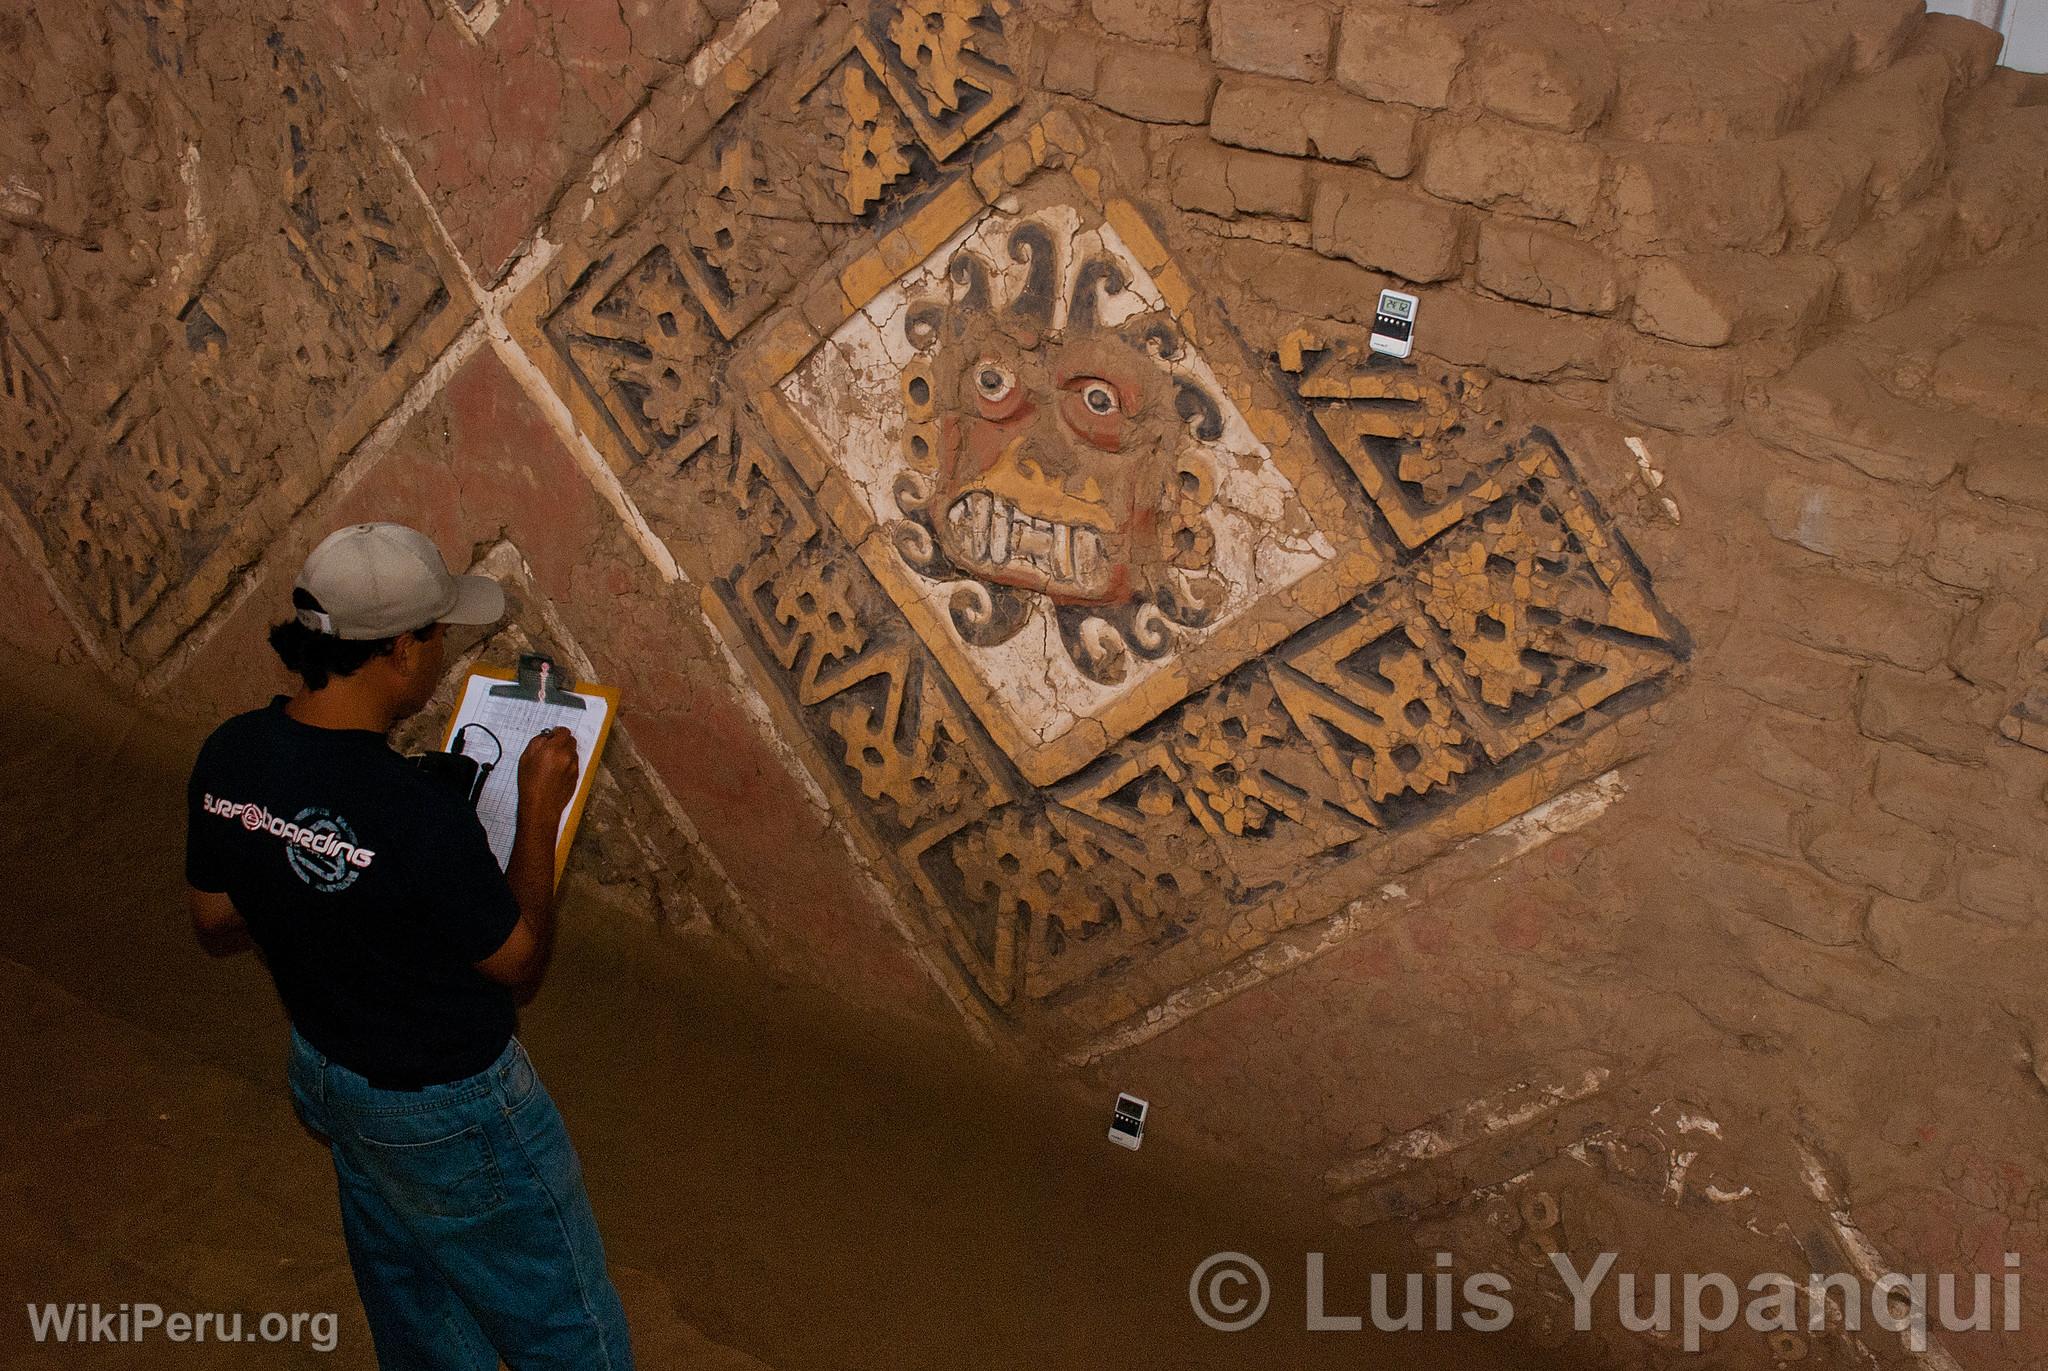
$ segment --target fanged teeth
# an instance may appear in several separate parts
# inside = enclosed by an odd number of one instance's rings
[[[959,546],[969,557],[995,567],[1014,561],[1028,563],[1052,580],[1089,585],[1106,571],[1107,560],[1101,532],[1089,527],[1036,518],[1016,510],[1009,502],[982,490],[965,495],[953,503],[945,515]]]
[[[988,544],[984,554],[991,563],[999,565],[1008,561],[1014,534],[1014,509],[999,502],[992,515]]]
[[[1074,579],[1082,585],[1091,585],[1107,573],[1108,560],[1100,533],[1093,529],[1079,528],[1074,541]]]

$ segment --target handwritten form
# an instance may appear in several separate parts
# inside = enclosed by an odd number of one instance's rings
[[[574,798],[566,808],[557,834],[556,867],[559,874],[590,791],[615,704],[616,691],[587,689],[568,692],[585,702],[582,709],[542,701],[492,695],[492,689],[508,684],[504,678],[476,672],[468,677],[444,746],[451,748],[460,733],[465,754],[485,763],[493,756],[492,738],[481,735],[486,727],[503,745],[503,756],[489,776],[478,799],[477,811],[501,869],[508,864],[516,827],[518,761],[529,741],[547,728],[567,727],[576,735],[580,771]],[[470,723],[482,726],[459,733]]]

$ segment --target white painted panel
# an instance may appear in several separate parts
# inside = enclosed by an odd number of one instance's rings
[[[2023,71],[2036,72],[2048,71],[2048,0],[2007,0],[2004,24],[2007,41],[2001,60],[2003,64]]]

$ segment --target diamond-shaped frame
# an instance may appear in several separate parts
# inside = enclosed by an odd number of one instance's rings
[[[1607,531],[1570,471],[1561,449],[1549,432],[1534,430],[1515,463],[1527,476],[1488,505],[1473,509],[1472,518],[1434,544],[1413,572],[1417,578],[1484,538],[1478,523],[1489,509],[1515,502],[1553,513],[1599,587],[1580,615],[1540,630],[1549,647],[1593,670],[1582,679],[1548,695],[1533,709],[1517,717],[1488,705],[1470,676],[1454,668],[1447,632],[1432,620],[1427,627],[1443,645],[1434,655],[1435,671],[1451,691],[1461,715],[1491,760],[1501,761],[1558,726],[1630,688],[1665,673],[1683,659],[1689,646],[1685,631],[1651,594],[1647,577],[1623,544]],[[1426,607],[1417,616],[1430,622]]]
[[[880,77],[891,96],[935,161],[943,162],[999,120],[1017,103],[1020,86],[1008,69],[972,53],[963,53],[963,83],[984,93],[985,98],[957,122],[942,123],[931,116],[914,87],[914,73],[888,45],[888,15],[909,7],[883,3],[871,5],[856,23],[853,42],[872,71]],[[978,7],[984,17],[999,7],[985,4]]]
[[[1153,281],[1188,345],[1211,362],[1223,391],[1247,421],[1335,551],[1322,566],[1236,615],[1096,714],[1047,740],[1014,719],[955,638],[950,622],[897,552],[865,502],[779,388],[831,333],[1011,192],[1001,181],[988,196],[970,182],[957,182],[841,272],[758,357],[747,386],[776,443],[936,657],[979,720],[1032,785],[1044,785],[1072,773],[1122,736],[1383,578],[1391,564],[1362,507],[1344,494],[1353,483],[1335,473],[1301,421],[1205,299],[1192,288],[1144,217],[1130,201],[1092,193],[1083,176],[1046,166],[1048,150],[1079,143],[1070,123],[1048,119],[994,152],[988,162],[1033,193],[1083,210],[1110,226]]]

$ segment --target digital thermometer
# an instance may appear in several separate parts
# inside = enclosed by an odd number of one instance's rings
[[[1131,1150],[1137,1150],[1141,1144],[1144,1121],[1148,1108],[1147,1101],[1120,1092],[1116,1102],[1108,1135],[1110,1141]]]
[[[1417,296],[1388,289],[1379,294],[1369,346],[1374,351],[1404,358],[1410,354],[1417,306]]]

